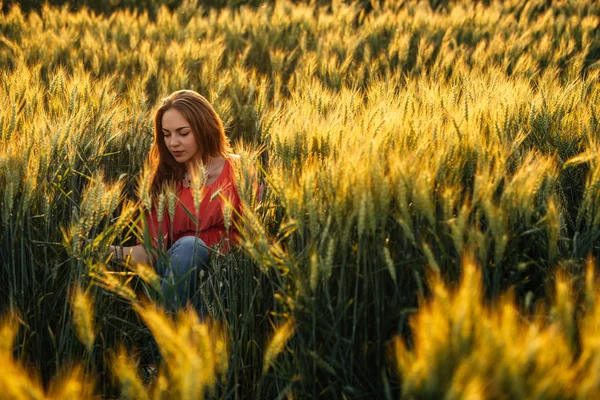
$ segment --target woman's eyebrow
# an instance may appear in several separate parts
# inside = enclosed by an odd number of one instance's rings
[[[189,128],[189,126],[184,126],[182,127],[176,128],[175,131],[178,132],[186,128]],[[162,130],[165,131],[169,132],[169,130],[168,130],[163,127]]]

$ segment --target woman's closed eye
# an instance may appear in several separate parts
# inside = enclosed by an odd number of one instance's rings
[[[189,133],[189,131],[185,132],[178,132],[179,136],[187,136]],[[170,137],[171,135],[171,133],[165,132],[163,132],[163,136],[166,138]]]

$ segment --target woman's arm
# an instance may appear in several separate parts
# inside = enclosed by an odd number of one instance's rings
[[[142,245],[130,246],[131,247],[123,246],[118,246],[110,245],[109,248],[113,255],[115,260],[125,260],[129,259],[132,264],[138,263],[151,264],[151,260],[147,253]]]

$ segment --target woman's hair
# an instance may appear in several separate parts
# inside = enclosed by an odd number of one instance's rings
[[[175,92],[163,99],[154,116],[154,141],[149,154],[149,162],[152,174],[151,195],[153,202],[157,199],[164,183],[172,180],[177,181],[182,179],[185,172],[185,166],[177,162],[166,146],[162,126],[163,113],[171,109],[179,111],[185,118],[189,124],[193,135],[197,143],[203,165],[207,162],[209,156],[228,158],[231,149],[229,141],[225,134],[222,121],[210,103],[203,96],[192,90],[181,90]]]

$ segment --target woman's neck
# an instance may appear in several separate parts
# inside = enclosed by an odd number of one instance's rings
[[[197,179],[201,186],[211,183],[215,179],[215,175],[219,175],[223,168],[222,161],[224,161],[223,157],[214,157],[208,156],[205,164],[202,163],[201,159],[195,159],[197,160],[186,163],[186,170],[182,182],[185,187],[190,187]]]
[[[192,159],[188,160],[185,165],[185,172],[188,176],[194,174],[198,167],[202,167],[206,168],[206,166],[210,164],[212,157],[207,155],[206,164],[203,162],[202,157],[198,156]]]

